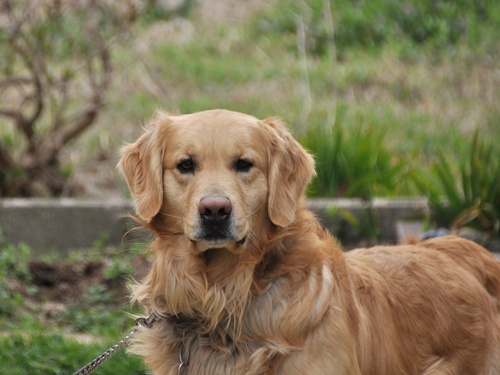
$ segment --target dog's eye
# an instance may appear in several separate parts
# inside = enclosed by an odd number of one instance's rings
[[[243,159],[238,159],[235,164],[235,170],[238,172],[248,172],[253,166],[253,165],[250,161]]]
[[[193,173],[195,168],[195,165],[192,159],[186,159],[178,164],[177,167],[177,168],[181,173],[185,174],[189,173]]]

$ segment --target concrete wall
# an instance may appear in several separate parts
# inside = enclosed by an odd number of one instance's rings
[[[313,199],[308,201],[309,207],[316,215],[324,226],[345,242],[354,242],[359,241],[360,237],[368,235],[375,235],[383,242],[394,242],[410,234],[419,235],[422,230],[422,221],[428,216],[428,207],[427,202],[424,198],[394,199],[388,199],[376,198],[370,204],[359,199]],[[414,226],[416,221],[420,227]]]
[[[88,248],[98,245],[115,245],[120,244],[127,230],[127,213],[133,209],[129,201],[121,200],[106,201],[92,200],[58,199],[6,199],[0,201],[0,229],[7,242],[15,244],[24,243],[30,246],[35,253],[46,253],[54,250],[63,251],[81,248]]]
[[[24,243],[30,246],[36,254],[40,254],[52,251],[63,251],[109,245],[115,246],[134,241],[137,237],[127,233],[129,229],[137,226],[126,216],[134,210],[130,201],[124,200],[110,200],[46,199],[0,199],[0,229],[8,242],[13,244]],[[334,199],[314,199],[308,201],[309,206],[316,214],[324,226],[345,240],[358,240],[366,225],[374,225],[379,238],[383,241],[391,242],[397,239],[401,222],[405,220],[422,219],[428,210],[425,199],[376,199],[370,207],[360,200]],[[352,217],[358,222],[352,226]]]

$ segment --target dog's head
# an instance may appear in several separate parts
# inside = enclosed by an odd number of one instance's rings
[[[279,119],[271,118],[262,121],[248,115],[222,110],[212,110],[186,115],[172,115],[162,112],[151,122],[146,131],[136,142],[123,148],[119,165],[131,191],[139,217],[153,226],[160,225],[162,231],[185,236],[190,240],[196,253],[215,248],[224,248],[233,252],[240,252],[249,236],[268,223],[285,228],[294,222],[298,204],[310,179],[314,174],[314,159],[296,142]]]

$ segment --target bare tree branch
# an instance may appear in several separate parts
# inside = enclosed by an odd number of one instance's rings
[[[44,2],[0,0],[2,19],[0,26],[0,48],[8,53],[0,72],[0,91],[7,99],[0,104],[0,120],[10,121],[14,127],[14,134],[22,137],[21,147],[14,148],[0,142],[0,172],[13,168],[21,172],[22,177],[11,183],[28,195],[42,191],[44,183],[48,194],[53,194],[60,189],[62,176],[58,171],[60,154],[65,145],[79,136],[95,123],[96,118],[106,103],[106,95],[112,80],[111,50],[127,35],[127,31],[133,21],[137,19],[137,9],[129,2],[105,2],[94,0],[71,2],[49,1]],[[13,189],[6,188],[8,173],[0,173],[0,196]]]
[[[43,110],[43,88],[39,73],[37,66],[37,59],[30,42],[25,35],[21,32],[22,28],[22,23],[14,18],[14,16],[11,12],[10,17],[13,27],[10,28],[9,43],[10,48],[21,58],[23,63],[27,67],[30,74],[32,76],[29,83],[33,85],[34,95],[25,97],[23,101],[30,101],[34,103],[34,110],[29,116],[21,113],[15,116],[11,116],[13,111],[3,111],[11,114],[8,117],[15,118],[15,124],[25,136],[29,144],[31,150],[34,146],[34,124],[40,116]],[[20,107],[19,112],[23,111]]]
[[[0,116],[2,116],[10,118],[16,123],[21,123],[25,121],[24,118],[20,112],[9,110],[4,110],[0,109]]]
[[[15,164],[13,159],[11,155],[4,145],[0,142],[0,167],[3,171],[10,170]]]
[[[57,136],[60,145],[64,145],[85,131],[95,120],[100,110],[105,105],[105,94],[111,82],[112,74],[112,68],[108,48],[98,33],[94,30],[93,34],[95,39],[99,45],[98,57],[102,67],[102,72],[98,75],[94,69],[90,58],[86,61],[88,79],[92,90],[91,101],[81,112],[78,116],[73,116],[74,120],[65,128]]]
[[[3,79],[0,80],[0,87],[4,87],[20,85],[25,85],[31,83],[31,78],[27,77],[18,77],[15,76],[11,77],[7,77]]]

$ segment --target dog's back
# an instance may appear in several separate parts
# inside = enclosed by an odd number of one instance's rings
[[[500,264],[493,255],[481,247],[469,241],[455,237],[443,237],[416,244],[355,250],[347,254],[346,258],[351,270],[355,299],[361,319],[358,329],[358,357],[363,374],[381,373],[392,374],[419,373],[458,374],[500,374]],[[392,353],[390,358],[382,353]]]
[[[459,238],[450,236],[450,237],[432,239],[422,242],[423,246],[437,250],[446,254],[474,275],[489,294],[496,308],[496,313],[493,332],[494,346],[490,362],[487,367],[486,375],[496,375],[500,374],[500,262],[490,253],[476,243]]]
[[[444,253],[451,258],[462,267],[473,274],[488,292],[495,302],[497,308],[497,312],[500,312],[500,262],[489,252],[477,244],[459,237],[451,236],[436,238],[424,241],[419,245]]]

